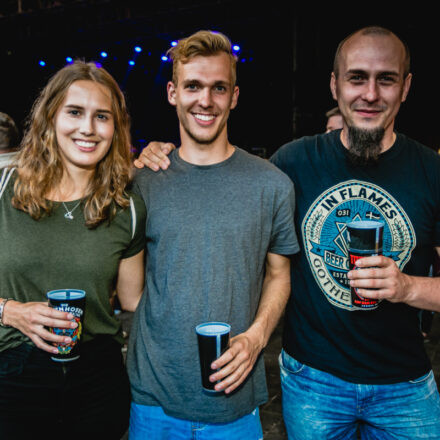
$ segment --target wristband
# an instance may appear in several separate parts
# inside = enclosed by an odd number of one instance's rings
[[[6,304],[11,298],[5,298],[0,301],[0,326],[3,327],[11,327],[9,326],[4,324],[3,321],[3,316],[4,308]]]

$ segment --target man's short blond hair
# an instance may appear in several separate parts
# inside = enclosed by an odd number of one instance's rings
[[[177,85],[177,68],[179,63],[185,64],[193,58],[197,56],[203,56],[205,57],[217,55],[223,52],[229,56],[231,61],[231,73],[232,85],[235,85],[236,81],[236,67],[237,59],[232,50],[231,41],[224,34],[207,30],[201,30],[184,39],[179,40],[177,45],[169,49],[167,53],[173,61],[173,69],[172,80],[175,85]]]

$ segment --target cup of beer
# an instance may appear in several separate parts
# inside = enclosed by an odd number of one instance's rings
[[[78,324],[76,328],[62,328],[50,327],[49,331],[57,335],[71,338],[71,343],[52,343],[58,350],[58,354],[51,356],[52,360],[59,362],[68,362],[76,360],[80,357],[79,350],[79,344],[82,334],[82,330],[85,307],[85,298],[86,294],[84,290],[74,289],[60,289],[47,292],[47,297],[49,302],[49,306],[53,308],[65,312],[69,312],[75,317],[71,320]]]
[[[197,335],[201,373],[202,385],[204,390],[211,393],[217,392],[214,388],[217,382],[210,382],[208,377],[217,371],[210,368],[212,363],[212,362],[220,357],[228,348],[231,327],[229,324],[221,322],[205,322],[196,326],[195,330]]]
[[[348,248],[349,258],[349,266],[350,270],[357,269],[355,264],[358,259],[370,256],[382,255],[383,249],[383,239],[384,223],[377,221],[354,221],[347,224],[348,238],[349,250]],[[363,310],[373,309],[377,307],[379,302],[377,299],[371,299],[363,297],[359,294],[356,288],[350,287],[351,293],[352,305]]]

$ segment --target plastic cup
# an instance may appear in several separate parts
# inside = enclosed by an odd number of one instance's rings
[[[212,363],[212,362],[221,356],[228,347],[229,343],[231,325],[220,322],[207,322],[198,325],[195,329],[197,334],[202,383],[203,389],[209,392],[217,392],[214,388],[217,382],[210,382],[208,377],[217,371],[210,368]]]
[[[349,264],[350,270],[357,269],[355,264],[358,259],[370,256],[382,255],[383,249],[383,237],[384,223],[376,221],[355,221],[347,224],[349,250]],[[350,287],[351,295],[352,305],[360,309],[367,310],[377,308],[379,301],[376,299],[371,299],[363,297],[358,293],[356,288]]]
[[[49,302],[49,306],[55,309],[65,312],[69,312],[75,317],[71,320],[79,325],[75,328],[62,328],[50,327],[49,330],[54,334],[72,338],[70,343],[52,343],[58,350],[58,354],[51,356],[52,360],[59,362],[69,362],[80,358],[79,349],[79,343],[82,333],[82,327],[85,308],[85,298],[86,294],[84,290],[72,289],[60,289],[47,292],[47,297]]]

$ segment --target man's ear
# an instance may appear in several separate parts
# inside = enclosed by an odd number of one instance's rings
[[[330,87],[333,99],[336,101],[337,101],[337,81],[334,72],[332,72],[331,75],[330,83]]]
[[[168,100],[171,105],[176,106],[176,85],[171,81],[170,80],[167,84],[167,90]]]
[[[404,102],[406,99],[410,89],[412,79],[412,75],[410,72],[405,79],[404,81],[404,85],[403,90],[401,102]]]
[[[230,109],[232,110],[233,109],[237,106],[238,102],[239,92],[239,88],[238,86],[234,86],[234,88],[231,103]]]

